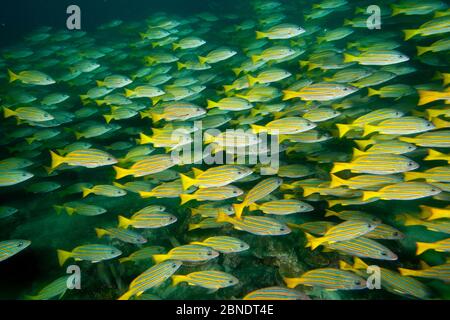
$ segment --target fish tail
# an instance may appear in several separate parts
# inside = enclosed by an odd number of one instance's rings
[[[328,204],[329,207],[333,207],[339,204],[340,204],[340,200],[326,200]]]
[[[445,158],[445,154],[442,153],[434,150],[432,149],[428,149],[428,155],[423,159],[426,160],[439,160],[443,159],[444,156]]]
[[[246,206],[247,205],[243,202],[239,204],[233,204],[233,207],[235,211],[236,218],[241,219],[242,214],[244,209]]]
[[[353,24],[351,20],[349,19],[344,19],[344,26],[348,26]]]
[[[409,181],[418,179],[423,178],[423,173],[417,172],[404,172],[404,177],[405,181]]]
[[[132,220],[131,220],[119,215],[118,218],[118,227],[121,228],[127,229],[131,224],[132,222]]]
[[[347,132],[348,132],[353,129],[358,128],[358,126],[350,124],[336,124],[337,127],[339,132],[339,137],[341,138],[345,136]]]
[[[207,61],[208,60],[207,57],[198,56],[199,61],[201,65],[204,65]]]
[[[155,254],[157,255],[153,255],[152,257],[155,263],[160,263],[169,259],[169,255],[167,254]]]
[[[107,124],[108,124],[113,120],[114,116],[112,115],[105,115],[102,117],[104,117]]]
[[[370,135],[370,134],[378,131],[378,127],[376,126],[374,126],[366,124],[365,126],[364,124],[364,129],[363,136],[365,136]]]
[[[289,278],[283,277],[283,281],[285,282],[287,287],[290,288],[294,288],[299,284],[300,284],[299,278]]]
[[[180,174],[181,181],[183,189],[183,190],[187,190],[188,189],[196,183],[196,179],[191,178],[183,174]]]
[[[35,137],[30,137],[25,139],[28,144],[32,144],[36,139]]]
[[[82,138],[83,136],[83,134],[79,132],[76,131],[74,132],[76,140],[78,140]]]
[[[257,85],[258,79],[249,75],[247,75],[247,80],[248,82],[250,87],[254,86],[256,83]]]
[[[16,112],[8,108],[4,107],[3,106],[4,116],[6,118],[8,118],[13,116],[16,115]]]
[[[224,85],[223,87],[225,92],[227,93],[232,90],[234,89],[233,85]]]
[[[102,238],[104,236],[108,234],[109,233],[105,230],[100,228],[95,228],[95,231],[98,238]]]
[[[164,118],[164,114],[151,113],[151,116],[153,123],[156,123],[160,121]]]
[[[416,255],[419,255],[426,251],[430,249],[433,249],[434,245],[432,243],[428,243],[418,242],[416,244],[417,246]]]
[[[149,198],[154,196],[154,193],[150,191],[151,192],[148,192],[140,191],[139,194],[141,197],[142,198]]]
[[[340,162],[336,162],[333,167],[331,171],[331,173],[335,173],[349,169],[351,169],[351,164],[347,163]]]
[[[249,211],[254,211],[258,210],[259,206],[255,203],[253,203],[248,206]]]
[[[140,133],[140,142],[141,146],[143,144],[148,144],[153,142],[153,141],[152,137],[150,137],[142,133]]]
[[[172,45],[173,52],[174,51],[178,50],[177,49],[181,48],[180,44],[174,43]]]
[[[253,133],[258,134],[258,133],[267,132],[267,129],[263,126],[261,126],[252,124],[249,126],[251,126]]]
[[[342,260],[340,260],[339,263],[339,269],[349,271],[353,271],[354,269],[350,264]]]
[[[367,191],[363,191],[362,201],[366,201],[373,198],[377,198],[379,195],[379,193],[377,192]]]
[[[215,136],[214,136],[210,134],[205,132],[204,137],[204,143],[207,144],[213,143],[215,140]]]
[[[446,128],[450,127],[450,122],[439,118],[434,118],[432,121],[436,128],[437,129]]]
[[[401,275],[406,276],[413,276],[417,275],[417,271],[416,270],[412,270],[403,268],[398,268],[398,272],[399,271]]]
[[[219,105],[218,103],[211,100],[207,100],[207,109],[211,109],[218,106]]]
[[[380,93],[379,91],[371,88],[368,88],[368,96],[370,96],[379,95]]]
[[[118,298],[118,300],[129,300],[134,294],[134,292],[132,291],[127,291],[127,292]]]
[[[344,53],[344,63],[346,63],[358,61],[357,57],[353,55],[346,53]]]
[[[442,93],[440,92],[431,91],[425,90],[418,90],[418,93],[420,98],[418,104],[418,106],[424,105],[432,102],[437,100],[442,97]]]
[[[368,265],[363,261],[359,258],[358,257],[354,257],[354,263],[353,268],[358,269],[367,269]]]
[[[11,83],[19,79],[19,76],[9,69],[8,70],[8,74],[10,78],[9,81]]]
[[[320,188],[312,187],[303,187],[303,196],[306,197],[310,195],[315,193],[319,193],[320,192]]]
[[[174,275],[170,278],[172,278],[172,285],[175,286],[182,282],[186,282],[188,279],[188,277],[184,275]]]
[[[57,251],[58,261],[60,266],[63,266],[64,264],[67,260],[68,259],[72,257],[72,253],[67,251],[61,250],[58,249]]]
[[[216,220],[218,222],[229,222],[232,220],[228,215],[227,216],[224,212],[220,211],[219,210]]]
[[[164,96],[156,96],[158,97],[154,97],[150,100],[152,100],[152,104],[154,105],[158,104],[158,103],[162,98]]]
[[[130,97],[130,96],[134,95],[135,92],[134,91],[129,89],[125,89],[125,95],[126,97]]]
[[[54,152],[52,151],[50,151],[51,159],[52,163],[51,164],[51,168],[52,170],[56,168],[60,165],[64,163],[65,162],[65,158],[60,156]]]
[[[326,212],[325,217],[336,216],[338,215],[337,212],[330,210],[326,210]]]
[[[410,39],[414,37],[414,36],[418,34],[419,30],[413,30],[409,29],[407,30],[403,30],[403,31],[405,35],[404,41],[405,39],[405,41]]]
[[[393,4],[390,5],[390,6],[392,10],[392,12],[391,16],[395,16],[401,14],[402,12],[402,10],[395,5]]]
[[[133,174],[132,170],[122,168],[115,166],[113,166],[113,168],[116,172],[116,180],[120,179],[129,175],[131,175]]]
[[[312,251],[313,250],[319,246],[324,242],[324,237],[319,237],[317,238],[308,233],[305,232],[305,234],[307,242],[306,247],[311,247]]]
[[[256,39],[261,39],[266,37],[266,34],[264,32],[256,31]]]
[[[416,47],[418,56],[422,55],[427,52],[431,50],[430,47],[422,47],[418,46]]]
[[[122,258],[121,257],[118,261],[120,262],[118,263],[124,263],[131,260],[130,258],[126,257]]]
[[[374,141],[370,139],[368,140],[354,140],[354,141],[357,145],[359,149],[361,149],[365,150],[367,147],[368,146],[374,143]]]
[[[180,205],[182,205],[190,201],[195,199],[195,195],[187,194],[180,194],[180,197],[181,201]]]
[[[187,67],[187,65],[183,63],[179,62],[177,62],[177,68],[178,70],[182,70],[182,69]]]
[[[104,86],[105,86],[105,82],[97,80],[96,82],[97,86],[101,87]]]
[[[70,216],[74,214],[76,210],[74,208],[66,207],[65,208],[65,209],[68,215]]]
[[[240,76],[239,75],[242,71],[242,69],[240,68],[232,68],[232,70],[235,74],[236,76]]]
[[[367,153],[358,149],[354,148],[353,149],[353,159],[357,158],[358,157],[366,155]]]
[[[252,54],[251,59],[253,63],[254,64],[258,62],[258,61],[262,59],[262,56],[258,55],[253,55]]]
[[[198,224],[189,224],[188,227],[188,231],[196,230],[196,229],[200,228],[200,225]]]
[[[339,187],[344,185],[348,185],[348,184],[347,180],[345,180],[333,174],[330,174],[331,177],[330,188],[334,188]]]
[[[58,215],[61,214],[64,209],[64,206],[53,205],[53,207],[55,210],[55,211]]]

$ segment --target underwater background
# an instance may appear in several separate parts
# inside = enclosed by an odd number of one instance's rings
[[[221,279],[188,280],[173,286],[169,274],[155,274],[156,284],[132,296],[136,299],[241,299],[256,289],[277,287],[282,293],[267,293],[268,298],[325,299],[450,299],[448,251],[450,180],[448,150],[450,146],[448,92],[450,16],[447,3],[425,0],[422,7],[413,1],[352,1],[338,0],[312,1],[174,1],[28,1],[20,0],[3,4],[0,16],[0,105],[5,108],[0,123],[0,299],[39,298],[40,290],[66,274],[67,265],[77,264],[81,269],[81,291],[55,286],[46,298],[79,299],[116,299],[132,288],[131,281],[156,264],[152,254],[168,254],[171,249],[217,236],[229,236],[248,245],[246,251],[217,249],[218,257],[199,259],[168,257],[174,261],[184,261],[175,275],[214,270],[225,272]],[[207,128],[240,128],[266,131],[273,120],[301,118],[304,122],[278,122],[272,128],[287,131],[279,156],[283,170],[264,176],[259,164],[243,164],[254,173],[227,182],[234,170],[210,179],[221,188],[234,184],[243,194],[226,197],[226,190],[181,204],[179,195],[198,192],[184,187],[187,178],[180,182],[180,173],[195,180],[192,167],[206,172],[217,165],[173,163],[162,168],[150,158],[180,146],[158,135],[172,131],[178,125],[192,131],[193,120],[201,120]],[[397,257],[391,260],[370,256],[371,250],[356,245],[357,254],[325,246],[307,248],[307,235],[323,236],[331,225],[364,220],[366,224],[384,224],[386,232],[370,238]],[[244,208],[243,221],[246,216],[271,217],[260,227],[238,226],[240,220],[219,220],[218,208],[231,210],[265,179],[278,176],[283,181],[254,202],[259,205],[274,201],[274,212],[267,214],[260,208]],[[353,266],[355,257],[395,273],[388,286],[378,290],[360,289],[346,283],[367,277],[366,273],[351,267],[347,274],[336,276],[335,271],[344,269],[342,261]],[[96,228],[117,228],[118,215],[133,219],[133,214],[148,206],[164,206],[163,212],[176,217],[176,222],[143,220],[144,228],[129,227],[130,234],[100,236]],[[72,260],[60,266],[57,250],[69,251],[86,244],[103,244],[121,250],[120,257]],[[381,158],[369,158],[361,170],[334,171],[335,163],[355,163],[354,148]],[[347,180],[359,174],[386,177],[379,183],[367,176],[364,187],[330,184],[332,174]],[[81,7],[81,31],[66,30],[66,8],[73,3]],[[347,125],[382,108],[397,111],[401,116],[374,115],[374,120],[350,128],[344,135],[336,124]],[[286,278],[299,278],[308,271],[325,268],[329,272],[287,291]],[[381,7],[381,29],[368,30],[365,9],[371,4]],[[364,135],[365,125],[379,126],[385,119],[411,117],[410,121]],[[364,192],[380,192],[381,188],[405,181],[409,171],[425,174],[410,179],[422,185],[406,184],[367,199]],[[118,261],[145,247],[154,247],[154,252],[137,261]],[[406,40],[403,30],[421,28],[431,20],[430,31]],[[84,190],[107,184],[127,193],[114,196],[115,189],[87,195]],[[445,266],[426,275],[402,275],[397,268],[416,270]],[[81,214],[72,208],[85,204],[103,209],[101,214]],[[1,241],[29,240],[30,245],[16,252]],[[352,235],[351,225],[336,243],[363,237],[372,230]],[[142,194],[167,183],[167,194],[145,198]],[[418,255],[416,242],[431,243],[445,242]],[[391,168],[383,172],[382,155],[394,155]],[[403,169],[404,156],[418,164],[414,170]],[[172,45],[187,37],[196,37],[185,48]],[[413,140],[426,132],[444,132],[441,136]],[[440,158],[425,160],[430,149],[440,152]],[[113,166],[132,170],[124,179]],[[193,209],[211,203],[202,214],[193,214]],[[133,169],[133,164],[149,160],[144,169]],[[417,46],[435,48],[418,56]],[[67,159],[57,164],[50,150]],[[22,181],[16,174],[24,172],[34,175]],[[281,227],[290,230],[279,235],[270,230]],[[404,194],[405,199],[389,199],[389,194]],[[89,149],[102,150],[102,154],[79,153]],[[405,223],[404,215],[414,216],[416,220]],[[369,149],[380,143],[387,143],[371,153]],[[224,280],[239,280],[231,285],[220,284]],[[393,5],[404,11],[393,16]],[[50,121],[40,119],[47,113],[53,117]],[[109,88],[103,92],[89,91],[96,88]],[[298,208],[292,213],[286,205]],[[256,31],[266,33],[260,39]]]

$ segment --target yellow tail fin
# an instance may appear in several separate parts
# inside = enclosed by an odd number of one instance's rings
[[[349,53],[344,53],[344,63],[346,63],[358,61],[358,58],[356,56],[348,54]]]
[[[140,133],[140,142],[141,146],[143,144],[148,144],[153,143],[153,138],[142,133]]]
[[[259,133],[266,132],[268,131],[266,127],[252,124],[249,126],[251,126],[253,133],[257,134]]]
[[[335,173],[346,170],[351,169],[351,164],[348,163],[336,162],[333,167],[330,173]]]
[[[246,206],[247,205],[243,202],[239,204],[233,204],[233,207],[235,211],[236,218],[241,219],[242,214],[244,209]]]
[[[186,282],[188,281],[188,277],[184,275],[173,275],[172,278],[172,285],[175,286],[182,282]]]
[[[114,116],[112,115],[105,115],[103,116],[105,119],[107,124],[108,122],[108,124],[113,120]]]
[[[367,153],[358,149],[354,148],[353,149],[353,159],[357,158],[358,157],[366,155]]]
[[[151,192],[148,192],[140,191],[139,194],[142,198],[149,198],[154,196],[154,193],[150,191]]]
[[[404,41],[405,39],[405,41],[410,39],[412,38],[419,33],[419,30],[403,30],[403,31],[405,35]]]
[[[113,166],[113,168],[116,172],[116,180],[120,179],[129,175],[133,175],[133,171],[128,169],[121,168],[116,166]]]
[[[359,258],[358,257],[354,257],[354,263],[353,268],[358,269],[367,269],[368,267],[368,265],[363,261]]]
[[[316,193],[320,193],[321,189],[316,187],[303,187],[303,196],[306,197],[312,194]]]
[[[119,215],[118,218],[118,227],[121,228],[127,229],[132,223],[132,220],[131,220]]]
[[[180,205],[182,205],[190,201],[195,199],[196,198],[195,195],[187,194],[180,194],[180,197],[181,201]]]
[[[60,266],[63,266],[67,259],[68,259],[72,257],[72,253],[67,251],[61,250],[57,250],[58,259]]]
[[[283,90],[283,95],[284,93],[283,100],[283,101],[288,100],[299,97],[299,93],[295,91],[285,90]]]
[[[188,189],[196,184],[196,180],[187,176],[183,174],[180,174],[181,181],[183,189],[183,190],[187,190]]]
[[[449,128],[450,126],[450,122],[439,118],[434,118],[432,121],[432,122],[436,128],[436,129]]]
[[[182,70],[182,69],[187,67],[187,65],[180,62],[177,62],[177,68],[179,71]]]
[[[127,291],[127,292],[118,298],[118,300],[129,300],[134,294],[134,292],[132,291]]]
[[[95,228],[95,231],[98,238],[102,238],[104,236],[108,234],[109,233],[105,230],[100,228]]]
[[[231,219],[227,214],[220,210],[219,210],[216,220],[216,222],[230,222],[232,221],[232,217]]]
[[[52,162],[51,165],[51,169],[53,169],[57,168],[57,167],[65,162],[65,158],[60,156],[52,151],[50,151],[51,158]]]
[[[164,120],[165,115],[163,114],[158,114],[153,112],[152,114],[151,112],[151,116],[153,123],[156,123],[162,120],[163,118]]]
[[[96,81],[98,87],[99,86],[100,87],[105,86],[105,82],[101,81]]]
[[[19,76],[13,72],[9,69],[8,70],[8,74],[10,78],[9,82],[11,83],[19,79]]]
[[[16,115],[16,112],[12,110],[5,107],[3,107],[4,115],[5,118],[8,118]]]
[[[346,124],[336,124],[337,127],[339,132],[339,137],[341,138],[345,136],[347,132],[351,131],[350,130],[359,128],[359,126],[358,125]]]
[[[379,192],[363,191],[362,201],[366,201],[373,198],[377,198],[379,196]]]
[[[370,145],[374,144],[374,141],[370,139],[368,140],[354,140],[354,141],[357,145],[359,149],[366,150],[366,148]]]
[[[255,211],[259,209],[259,205],[258,205],[255,203],[251,204],[248,206],[249,211]]]
[[[251,87],[258,83],[258,79],[249,75],[247,75],[247,80],[249,84],[250,88]]]
[[[422,47],[418,46],[416,47],[418,56],[422,55],[427,52],[431,50],[430,47]]]
[[[312,250],[316,249],[319,246],[324,242],[326,241],[326,238],[324,237],[319,237],[317,238],[305,232],[306,240],[307,238],[307,243],[306,247],[311,247]]]
[[[443,93],[439,92],[424,90],[418,90],[418,93],[420,98],[418,104],[418,106],[424,105],[435,101],[441,98]]]
[[[336,188],[342,186],[348,185],[348,182],[345,180],[333,174],[330,174],[331,177],[330,188]]]
[[[134,91],[129,89],[125,89],[125,95],[126,97],[130,97],[130,96],[134,95],[135,92]]]
[[[434,244],[430,243],[417,242],[416,244],[417,246],[416,255],[419,255],[430,249],[433,249]]]
[[[202,63],[202,65],[206,63],[208,59],[206,58],[208,57],[204,57],[200,56],[198,58],[201,65]]]
[[[294,288],[300,284],[300,279],[298,278],[288,278],[284,277],[283,280],[288,288]]]
[[[368,96],[372,96],[380,94],[380,92],[374,89],[368,88]]]
[[[258,31],[256,31],[256,39],[261,39],[266,37],[266,34],[262,32]]]
[[[262,57],[262,56],[257,55],[253,55],[252,57],[251,55],[251,59],[254,65],[256,63],[263,58]]]
[[[399,271],[401,275],[406,276],[413,276],[417,274],[417,271],[415,270],[406,269],[402,268],[398,268],[398,272]]]
[[[419,179],[424,178],[423,173],[417,172],[404,172],[404,179],[405,181],[409,181]]]
[[[211,109],[217,107],[219,104],[211,100],[207,100],[207,109]]]
[[[330,210],[326,210],[326,212],[325,217],[336,216],[338,216],[338,213],[334,211]]]
[[[169,259],[170,258],[168,254],[155,254],[157,255],[153,255],[152,257],[155,262],[156,263],[160,263],[165,261]]]

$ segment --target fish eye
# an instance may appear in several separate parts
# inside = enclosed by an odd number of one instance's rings
[[[233,280],[229,280],[228,282],[229,284],[233,284],[235,282]]]
[[[427,127],[431,127],[433,125],[430,123],[431,122],[427,123]]]
[[[211,251],[207,251],[207,255],[210,256],[214,255],[213,254],[213,252]]]
[[[393,231],[393,236],[397,237],[398,235],[399,237],[399,232],[395,231],[394,233]]]
[[[432,187],[431,192],[436,192],[437,190],[433,188]]]
[[[415,164],[413,162],[409,162],[408,165],[409,166],[413,166]]]
[[[18,249],[19,248],[23,246],[23,242],[19,242],[17,245]]]
[[[107,161],[111,161],[112,159],[113,158],[109,157],[108,156]]]
[[[379,253],[383,256],[387,256],[387,253],[383,251]]]
[[[238,192],[237,191],[233,191],[233,194],[237,194]]]
[[[372,226],[369,222],[369,224],[367,224],[368,228],[372,228]]]
[[[282,227],[280,229],[281,233],[282,232],[286,231],[286,228]]]
[[[358,286],[362,285],[362,282],[359,280],[357,280],[353,283]]]
[[[116,253],[115,250],[112,250],[111,253],[113,255]]]
[[[244,244],[240,244],[240,248],[245,248],[245,245]]]
[[[177,264],[173,263],[175,264],[172,264],[172,268],[175,268],[173,269],[177,268]]]

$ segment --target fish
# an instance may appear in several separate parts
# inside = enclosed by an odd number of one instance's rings
[[[21,71],[21,72],[17,74],[12,71],[8,69],[8,73],[10,80],[9,78],[10,83],[17,81],[19,81],[25,84],[41,86],[46,86],[51,85],[56,83],[54,79],[53,79],[48,75],[42,72],[34,70],[26,71]]]
[[[134,296],[140,296],[147,290],[151,288],[156,287],[160,285],[166,280],[170,278],[182,265],[182,261],[172,261],[168,260],[157,264],[148,269],[133,280],[129,286],[129,290],[119,297],[118,300],[128,300]]]
[[[410,276],[426,278],[437,279],[447,282],[450,280],[450,276],[449,272],[450,268],[450,264],[441,264],[443,265],[439,265],[431,267],[430,267],[420,270],[415,270],[403,268],[398,268],[399,271],[401,275],[406,276]]]
[[[179,260],[185,262],[204,262],[218,257],[219,253],[211,248],[198,245],[191,244],[187,245],[184,245],[171,249],[168,253],[164,254],[159,254],[153,255],[153,259],[156,263],[160,263],[169,260]]]
[[[266,236],[277,236],[286,235],[291,232],[290,228],[286,225],[274,219],[266,217],[256,216],[249,216],[240,219],[231,217],[226,215],[225,213],[219,212],[216,221],[219,222],[224,222],[231,223],[235,229],[245,231],[255,235]]]
[[[119,222],[118,227],[127,229],[130,225],[134,228],[141,228],[148,229],[146,228],[152,229],[164,227],[174,223],[178,220],[174,215],[162,212],[160,213],[139,213],[135,214],[129,219],[122,216],[118,216]]]
[[[53,281],[40,290],[36,295],[29,295],[24,298],[30,300],[49,300],[57,296],[60,300],[63,297],[69,288],[69,284],[73,284],[72,276],[67,275],[59,278]]]
[[[316,238],[306,233],[307,239],[307,245],[313,250],[324,243],[331,244],[342,241],[349,240],[359,237],[375,229],[377,225],[376,223],[356,219],[358,220],[348,220],[330,228],[326,232],[322,237]]]
[[[235,186],[231,185],[226,186],[205,188],[199,189],[192,194],[176,194],[180,197],[181,201],[180,206],[192,200],[201,201],[219,201],[237,197],[243,194],[243,191],[239,188]]]
[[[158,246],[148,246],[150,247],[145,247],[134,252],[127,257],[120,258],[119,261],[121,263],[129,262],[130,261],[137,262],[143,260],[149,260],[155,254],[159,254],[164,253],[165,250],[164,247]]]
[[[335,162],[331,174],[345,170],[349,170],[354,173],[362,173],[380,175],[401,173],[417,169],[420,166],[415,162],[404,156],[391,154],[371,154],[359,157],[358,157],[350,163]]]
[[[204,246],[209,247],[221,253],[235,253],[245,251],[249,249],[250,247],[248,244],[240,240],[240,239],[227,236],[213,236],[215,237],[210,237],[202,241],[196,241],[189,243],[191,244],[200,245]]]
[[[80,166],[88,168],[94,168],[116,164],[118,160],[108,153],[100,150],[94,149],[83,149],[79,150],[75,150],[68,153],[63,156],[61,156],[51,150],[50,153],[52,159],[51,168],[54,169],[58,167],[63,164],[66,164],[70,166]]]
[[[205,270],[191,273],[187,275],[172,275],[172,284],[175,286],[182,282],[186,282],[190,285],[199,286],[208,289],[216,290],[236,285],[240,282],[238,279],[230,274],[221,271],[209,270]]]
[[[283,200],[276,200],[259,204],[253,203],[249,205],[248,209],[251,211],[259,210],[266,214],[281,215],[285,215],[297,213],[302,212],[310,212],[314,210],[314,207],[304,202],[298,200],[292,199],[285,199]]]
[[[429,184],[424,183],[412,182],[402,182],[392,185],[386,186],[377,191],[364,191],[362,199],[364,200],[368,200],[372,198],[376,198],[384,200],[409,200],[418,199],[426,197],[433,196],[438,194],[442,191],[438,188]]]
[[[282,287],[268,287],[266,288],[258,289],[251,292],[245,295],[241,300],[311,300],[308,296],[303,293],[299,291]]]
[[[215,167],[209,169],[205,171],[195,168],[192,169],[196,178],[191,178],[183,174],[180,174],[183,190],[188,190],[191,186],[195,186],[201,188],[222,187],[244,178],[252,173],[252,170],[248,168],[243,166],[231,165],[225,165],[221,166]]]
[[[122,189],[112,185],[97,185],[90,188],[82,188],[83,196],[83,198],[87,197],[88,195],[93,194],[100,196],[111,197],[121,197],[126,195],[127,193],[126,191]]]
[[[124,242],[134,244],[142,244],[147,243],[147,239],[138,233],[130,230],[126,230],[121,228],[108,228],[104,229],[100,228],[95,228],[95,231],[98,238],[101,238],[105,236],[108,236],[112,238],[116,238]]]
[[[278,188],[283,182],[282,178],[275,177],[269,178],[261,181],[257,184],[250,190],[248,192],[245,196],[244,200],[239,204],[233,204],[233,208],[234,208],[237,220],[241,218],[244,208],[261,199],[268,195]]]
[[[335,250],[341,253],[357,257],[375,259],[379,260],[394,261],[398,259],[398,256],[388,248],[381,244],[371,239],[367,238],[367,232],[366,235],[349,240],[342,241],[331,243],[327,243],[323,246],[328,250]]]
[[[116,179],[120,179],[130,175],[134,177],[140,177],[161,172],[171,168],[176,165],[178,160],[170,155],[164,154],[159,155],[147,156],[140,160],[134,163],[129,169],[125,169],[117,166],[112,166],[116,172]]]
[[[58,259],[60,266],[63,266],[68,259],[72,258],[78,261],[89,261],[93,263],[96,263],[101,261],[113,259],[121,255],[123,253],[115,247],[105,245],[97,244],[88,244],[90,245],[85,245],[74,248],[72,251],[57,250]]]
[[[416,255],[420,255],[427,251],[428,250],[433,250],[437,252],[449,252],[450,250],[450,241],[449,239],[445,239],[443,240],[437,241],[433,243],[417,242],[416,243],[417,248],[416,253]]]
[[[22,251],[31,245],[31,241],[27,240],[6,240],[0,242],[0,262],[4,261],[8,259]]]
[[[15,185],[21,183],[30,179],[34,177],[34,174],[21,170],[7,170],[5,171],[1,171],[0,176],[0,187],[5,187]]]
[[[299,285],[318,287],[324,288],[328,290],[358,290],[366,288],[366,281],[361,277],[351,272],[332,268],[320,268],[318,269],[314,269],[306,272],[297,278],[283,278],[288,288],[294,288]]]

